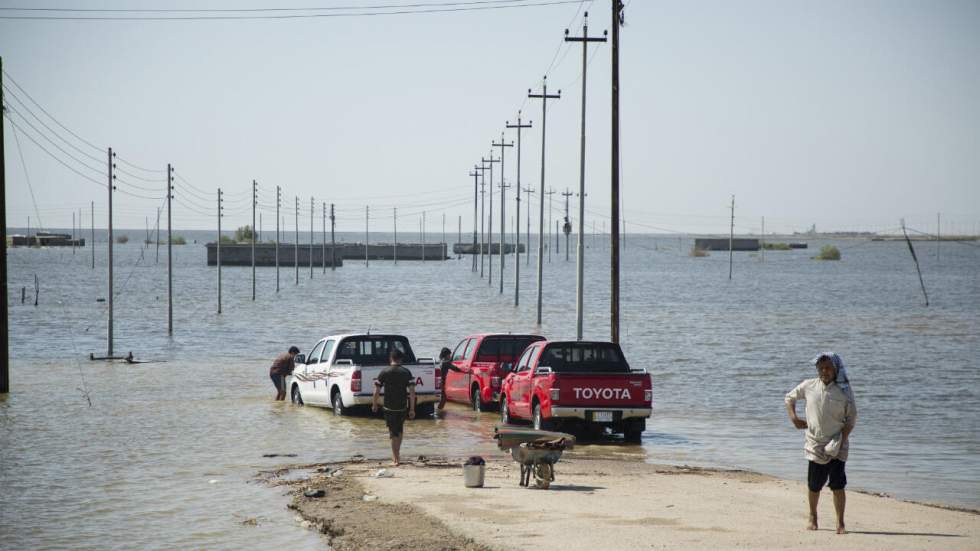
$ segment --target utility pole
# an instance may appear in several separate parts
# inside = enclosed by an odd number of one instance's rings
[[[588,54],[588,43],[593,42],[606,42],[606,37],[588,37],[588,12],[585,12],[584,17],[582,37],[569,37],[569,30],[565,29],[565,42],[582,42],[582,89],[580,155],[580,179],[579,202],[579,237],[577,245],[576,311],[577,315],[576,334],[577,340],[581,341],[583,337],[584,277],[584,219],[585,185],[586,114],[586,101]]]
[[[393,251],[394,264],[397,265],[397,207],[393,207],[393,212],[394,237]]]
[[[323,215],[322,226],[321,249],[321,253],[322,273],[325,274],[325,252],[326,230],[326,203],[322,201],[322,211]]]
[[[940,263],[940,246],[941,240],[940,236],[941,232],[941,220],[940,218],[941,214],[937,212],[937,235],[936,241],[937,243],[936,248],[937,268]]]
[[[222,203],[222,190],[218,187],[217,196],[217,226],[218,228],[216,246],[217,285],[217,313],[222,314],[222,293],[221,250],[221,233]]]
[[[172,203],[174,186],[174,179],[172,175],[173,171],[172,167],[168,162],[167,171],[167,236],[168,240],[167,247],[168,273],[168,335],[173,335],[173,315],[172,268],[172,211],[171,207]]]
[[[262,213],[261,210],[258,214],[258,242],[261,243],[262,241],[262,230],[263,224],[262,217]]]
[[[335,271],[336,264],[335,241],[335,222],[334,205],[335,204],[331,203],[330,213],[331,229],[331,253],[332,257],[331,264],[331,270]]]
[[[299,281],[298,260],[298,244],[299,240],[298,219],[298,196],[295,196],[295,222],[294,226],[295,230],[294,255],[295,283],[297,286]]]
[[[369,206],[366,206],[365,209],[365,264],[366,267],[369,266],[368,235],[369,235]]]
[[[493,214],[493,163],[500,162],[500,159],[494,159],[491,151],[490,159],[481,159],[485,163],[489,163],[490,181],[489,203],[487,223],[487,235],[488,247],[487,256],[488,268],[487,272],[488,280],[488,286],[492,287],[492,282],[493,266],[492,262],[493,258],[492,248],[493,240],[493,228],[492,224]]]
[[[504,285],[505,250],[506,232],[505,197],[505,191],[510,185],[505,184],[505,172],[504,163],[506,147],[513,147],[513,143],[507,144],[504,140],[504,134],[502,131],[500,143],[491,141],[492,147],[500,147],[501,151],[500,201],[500,263],[499,293],[503,295]]]
[[[565,197],[565,212],[563,230],[565,237],[565,257],[566,262],[569,261],[569,238],[571,231],[571,225],[569,215],[569,199],[573,194],[566,187],[566,192],[560,194]]]
[[[528,252],[530,248],[530,233],[531,223],[530,208],[529,208],[527,209],[526,224],[526,241]],[[535,188],[527,187],[522,190],[528,195],[528,205],[530,206],[531,196],[535,191]],[[525,254],[525,265],[529,267],[530,254]],[[517,243],[518,253],[520,244],[519,237],[519,226],[516,227],[518,238]]]
[[[546,165],[545,161],[546,143],[546,126],[547,100],[552,99],[560,99],[561,90],[556,94],[551,95],[547,94],[547,76],[543,77],[542,90],[541,94],[534,94],[530,88],[528,92],[528,98],[542,99],[542,119],[541,162],[540,189],[545,189],[545,173]],[[537,296],[536,315],[537,325],[540,326],[542,322],[543,278],[543,241],[539,239],[538,248],[537,271]],[[539,203],[539,233],[543,234],[544,195],[542,192]]]
[[[516,210],[516,224],[515,265],[515,306],[519,305],[519,282],[520,270],[519,266],[520,254],[520,233],[519,231],[521,179],[520,181],[521,169],[521,138],[523,129],[532,127],[533,121],[529,121],[526,125],[522,124],[521,109],[518,112],[517,125],[512,125],[506,120],[506,127],[517,129],[517,179],[516,184],[518,189],[516,200],[517,205]],[[528,207],[528,223],[530,223],[530,210]],[[528,247],[530,246],[528,233]],[[526,259],[529,260],[529,254]],[[530,206],[530,198],[528,203]]]
[[[484,257],[486,246],[485,217],[485,192],[486,180],[485,175],[488,168],[485,164],[485,159],[481,159],[481,165],[479,169],[481,172],[480,195],[480,249],[479,253],[480,259],[480,277],[484,278]]]
[[[108,260],[108,295],[107,299],[108,311],[107,340],[107,352],[106,356],[110,358],[113,356],[113,307],[114,303],[113,278],[113,242],[114,238],[113,233],[112,200],[115,187],[114,160],[115,156],[111,147],[108,150]],[[170,168],[168,164],[168,190],[167,195],[169,199],[169,176]]]
[[[72,216],[72,231],[71,235],[72,243],[72,255],[74,256],[76,253],[76,248],[75,243],[76,239],[75,228],[75,213],[73,209]],[[149,237],[148,224],[148,218],[146,219],[147,235],[147,241]]]
[[[9,341],[8,290],[6,244],[6,209],[4,204],[4,208],[0,208],[0,234],[3,244],[3,250],[0,256],[0,277],[3,283],[2,296],[0,304],[0,344],[3,350],[0,359],[0,394],[9,394]],[[0,56],[0,198],[5,198],[6,183],[5,176],[4,125],[2,119],[4,105],[2,88],[3,76],[3,60]],[[94,250],[94,239],[92,245]]]
[[[313,256],[314,234],[315,203],[315,198],[311,196],[311,202],[310,233],[309,256],[309,261],[310,279],[313,279],[314,274],[313,267]]]
[[[251,254],[252,288],[252,301],[255,301],[256,295],[255,245],[256,227],[255,223],[256,219],[257,187],[257,182],[253,179],[252,186],[252,192],[253,196],[252,207],[252,225],[250,233],[251,239]]]
[[[446,238],[445,237],[445,213],[443,213],[442,216],[442,237],[443,249],[445,249]],[[445,254],[443,254],[443,257],[445,257]]]
[[[461,235],[461,215],[458,215],[458,231],[457,242],[461,246],[462,246]],[[461,254],[457,252],[457,260],[461,260]]]
[[[611,220],[611,256],[610,291],[611,341],[618,344],[620,340],[620,272],[619,229],[620,207],[620,130],[619,71],[620,27],[623,23],[622,9],[623,5],[622,0],[612,0],[611,71]],[[623,222],[623,247],[625,251],[625,221],[624,217]]]
[[[761,260],[764,264],[765,258],[765,218],[766,217],[762,216],[761,221]]]
[[[729,247],[730,253],[729,280],[733,279],[732,278],[733,262],[733,243],[734,221],[734,195],[732,195],[731,204],[731,219],[730,234]]]
[[[551,196],[556,193],[553,188],[546,192],[542,193],[548,196],[548,202],[549,206],[548,211],[548,226],[549,232],[552,225],[552,214],[553,212]],[[549,239],[548,256],[548,262],[551,263],[552,252],[552,248],[550,245],[550,241]],[[538,238],[544,241],[544,235],[542,229],[542,235]],[[558,244],[556,239],[555,247],[557,248]]]
[[[477,270],[477,257],[476,253],[477,241],[477,229],[478,207],[478,196],[479,194],[478,189],[479,185],[478,180],[480,174],[477,172],[478,168],[474,164],[474,170],[468,174],[474,178],[474,200],[473,239],[473,254],[471,271],[475,273]]]
[[[91,201],[90,207],[91,209],[91,235],[90,233],[91,241],[91,269],[94,270],[95,266],[95,245],[94,222],[94,201]],[[158,229],[159,227],[159,207],[158,209]],[[158,239],[159,237],[159,228],[158,230]],[[2,157],[2,153],[0,153],[0,157]],[[156,247],[159,249],[159,246]]]
[[[422,245],[421,256],[422,262],[425,262],[425,233],[426,217],[426,213],[423,209],[420,224],[420,238]]]
[[[276,276],[276,292],[279,293],[280,289],[280,275],[279,271],[280,263],[279,251],[280,245],[280,210],[282,201],[281,188],[277,184],[276,189],[276,237],[275,254]]]
[[[160,223],[161,211],[160,207],[157,207],[156,232],[156,257],[155,261],[158,265],[159,261],[160,237]]]

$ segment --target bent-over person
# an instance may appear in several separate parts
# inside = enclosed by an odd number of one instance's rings
[[[844,489],[846,485],[845,463],[848,457],[849,437],[855,426],[857,411],[844,364],[836,353],[828,352],[817,356],[813,361],[819,377],[803,381],[785,396],[786,409],[792,423],[798,429],[805,430],[805,455],[808,461],[808,474],[809,530],[816,530],[818,526],[817,507],[821,490],[827,482],[832,491],[837,519],[837,534],[845,534],[844,514],[846,499]],[[805,410],[805,420],[798,418],[796,410],[796,402],[801,399],[806,401]]]
[[[403,435],[403,430],[405,419],[414,419],[416,399],[415,386],[416,382],[413,374],[401,364],[405,355],[397,348],[393,348],[390,355],[390,365],[382,371],[376,379],[372,402],[372,411],[377,412],[379,407],[380,391],[384,388],[384,415],[391,442],[392,458],[392,464],[397,467],[400,462],[400,451]]]
[[[292,373],[295,367],[294,357],[300,352],[297,346],[291,346],[288,351],[277,356],[270,368],[270,378],[276,388],[277,392],[275,400],[280,401],[284,400],[286,395],[285,382],[285,378]]]

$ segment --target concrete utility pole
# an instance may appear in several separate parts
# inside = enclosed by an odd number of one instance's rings
[[[331,203],[330,211],[331,231],[331,253],[332,257],[331,264],[331,270],[335,271],[336,264],[335,241],[335,222],[334,205],[335,204]]]
[[[107,299],[108,313],[107,336],[107,352],[106,356],[111,358],[113,355],[113,307],[114,303],[113,280],[113,227],[112,206],[113,190],[115,189],[114,160],[115,155],[110,147],[108,151],[108,260],[108,295]],[[169,199],[169,176],[170,168],[168,164],[168,191],[167,195]]]
[[[520,219],[521,185],[520,174],[521,176],[521,138],[523,129],[532,127],[533,121],[529,121],[525,126],[522,122],[521,109],[518,112],[517,125],[512,125],[506,120],[506,128],[517,129],[517,174],[516,221],[515,268],[515,306],[519,305],[519,296],[520,270],[519,266],[520,254],[519,248],[520,244],[519,219]],[[530,222],[529,209],[528,207],[528,223]],[[530,245],[528,236],[528,248]],[[529,255],[527,257],[529,261]]]
[[[761,260],[764,264],[765,258],[765,219],[764,215],[761,219]]]
[[[321,253],[322,273],[325,274],[325,259],[326,225],[327,214],[326,213],[326,203],[322,201],[322,211],[323,217],[322,224]]]
[[[393,207],[393,212],[394,237],[393,251],[394,264],[397,265],[397,207]]]
[[[936,246],[937,268],[940,263],[940,246],[941,240],[940,236],[941,232],[941,214],[937,212],[937,236],[936,240],[937,244]]]
[[[262,232],[263,224],[262,217],[262,213],[261,210],[258,214],[258,242],[261,243],[262,241]]]
[[[505,153],[507,147],[513,147],[513,142],[509,144],[504,141],[504,134],[502,131],[500,143],[491,141],[492,147],[500,147],[501,151],[500,163],[501,161],[500,192],[500,264],[499,293],[503,295],[504,284],[505,250],[506,234],[505,191],[510,185],[505,184],[505,169],[504,165]]]
[[[276,236],[275,255],[276,277],[276,293],[280,291],[279,255],[280,241],[280,209],[282,201],[281,190],[280,186],[276,185]]]
[[[174,184],[173,186],[174,179],[172,175],[173,169],[169,163],[167,169],[167,235],[168,239],[167,248],[168,272],[168,335],[173,335],[173,321],[172,262],[172,212],[171,207],[173,196]]]
[[[488,168],[485,164],[486,160],[481,158],[481,165],[479,169],[481,173],[480,192],[480,249],[479,253],[480,259],[480,277],[484,278],[484,257],[486,246],[485,217],[485,192],[486,180],[485,175]]]
[[[295,196],[295,226],[294,224],[295,231],[294,254],[295,283],[297,286],[299,281],[298,260],[298,244],[299,240],[298,219],[298,208],[299,204],[298,200],[298,196]]]
[[[443,248],[445,248],[446,239],[445,238],[445,213],[443,213],[442,216],[442,238]],[[443,254],[443,259],[440,260],[444,260],[445,256],[445,254]]]
[[[156,257],[155,261],[157,265],[159,262],[160,236],[160,223],[161,211],[160,207],[157,207],[156,232]]]
[[[615,344],[620,342],[620,257],[619,244],[620,240],[619,229],[620,207],[620,124],[619,77],[620,27],[623,23],[623,4],[621,0],[612,0],[611,71],[611,225],[610,290],[611,294],[610,307],[611,339]],[[623,247],[625,251],[625,220],[623,219]]]
[[[221,222],[223,206],[222,205],[222,190],[218,187],[217,194],[217,228],[216,255],[217,277],[217,313],[222,314],[222,283],[221,260]]]
[[[309,253],[309,261],[310,279],[313,279],[314,275],[313,266],[313,256],[314,234],[315,203],[315,198],[311,196],[310,236]]]
[[[733,279],[732,278],[733,264],[733,243],[734,221],[734,195],[732,195],[731,204],[731,217],[730,236],[729,245],[730,253],[729,280]]]
[[[0,209],[0,237],[2,237],[3,249],[0,259],[0,278],[3,282],[2,297],[0,301],[0,344],[3,350],[0,359],[0,394],[9,393],[9,350],[8,295],[7,261],[6,252],[6,211],[5,207]],[[2,119],[2,114],[4,107],[2,87],[3,79],[3,58],[0,56],[0,198],[5,198],[6,183],[5,176],[4,125]],[[94,249],[94,239],[91,245]]]
[[[490,182],[489,203],[487,223],[487,229],[488,247],[487,256],[488,268],[487,272],[488,280],[488,286],[492,287],[493,262],[492,244],[493,246],[493,227],[492,223],[493,217],[493,163],[500,162],[500,159],[494,159],[491,151],[490,159],[482,159],[484,163],[489,163]]]
[[[365,264],[366,267],[369,266],[368,235],[369,235],[369,206],[366,206],[365,209]]]
[[[457,242],[461,246],[462,246],[461,227],[462,222],[461,219],[461,215],[458,215],[458,229]],[[457,252],[457,260],[461,260],[461,254]]]
[[[530,231],[531,225],[530,208],[527,209],[526,224],[526,240],[528,251],[530,247]],[[522,189],[528,195],[528,205],[530,205],[530,197],[535,192],[535,188],[527,187]],[[519,236],[519,223],[516,226],[516,232],[518,236],[517,242],[518,252],[519,254],[519,247],[520,243]],[[529,265],[530,254],[525,254],[525,264]],[[519,275],[519,271],[515,271],[516,275]]]
[[[421,252],[422,258],[422,262],[425,262],[425,234],[426,216],[426,212],[422,210],[422,215],[420,223],[420,234],[422,246],[422,250]]]
[[[95,245],[94,222],[94,201],[91,201],[90,205],[91,211],[91,232],[90,236],[91,240],[91,269],[95,269]],[[158,231],[157,233],[159,242],[159,207],[158,210]],[[0,157],[2,157],[2,153],[0,153]],[[159,244],[156,248],[159,249]]]
[[[478,168],[474,164],[474,170],[468,174],[474,178],[474,208],[473,231],[473,254],[471,271],[475,273],[477,270],[477,257],[476,253],[477,241],[477,229],[479,185],[478,179],[480,174],[477,172]]]
[[[552,225],[552,214],[553,212],[551,196],[555,193],[554,189],[551,189],[547,192],[542,193],[548,196],[548,202],[549,206],[548,211],[548,228],[550,232]],[[551,263],[552,253],[552,248],[550,245],[550,241],[549,239],[548,254],[548,262]],[[542,229],[542,235],[538,238],[543,242],[545,238]],[[557,238],[555,246],[557,249]],[[543,219],[542,224],[543,226]]]
[[[583,337],[584,275],[584,218],[585,184],[586,118],[586,99],[588,55],[588,43],[593,42],[606,42],[606,37],[588,37],[588,11],[584,15],[583,30],[581,38],[569,36],[569,30],[565,29],[565,42],[582,42],[582,89],[580,155],[580,178],[579,201],[579,237],[577,245],[576,309],[576,339],[581,341]]]
[[[256,297],[256,291],[255,248],[256,226],[255,224],[256,218],[257,194],[257,182],[253,179],[252,186],[252,192],[253,196],[252,207],[252,224],[250,233],[251,239],[251,260],[252,282],[252,300],[254,301]]]
[[[566,192],[560,194],[565,197],[565,212],[563,230],[565,237],[565,258],[566,262],[569,261],[569,238],[571,231],[571,227],[569,215],[569,197],[575,195],[566,188]]]
[[[73,209],[72,216],[72,228],[71,232],[72,246],[72,255],[74,256],[76,253],[76,249],[75,242],[76,244],[75,223],[75,213]],[[146,231],[147,235],[146,240],[148,241],[149,237],[148,222],[148,217],[146,220]],[[144,248],[146,246],[144,243]]]
[[[528,91],[528,98],[542,99],[542,120],[541,163],[540,188],[543,190],[545,185],[545,173],[546,165],[545,161],[546,145],[546,125],[547,101],[550,99],[560,99],[561,90],[557,94],[549,95],[547,92],[547,76],[543,77],[542,90],[541,94],[534,94],[530,88]],[[537,298],[536,315],[537,325],[540,326],[542,322],[543,264],[543,240],[539,238],[538,249],[537,274]],[[543,235],[543,226],[544,194],[542,193],[540,197],[539,206],[539,233]]]

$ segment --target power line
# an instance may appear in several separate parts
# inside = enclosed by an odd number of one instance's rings
[[[33,103],[46,115],[63,129],[82,142],[96,150],[102,152],[106,151],[106,148],[97,146],[75,133],[63,124],[46,110],[22,87],[5,71],[3,71],[3,75],[11,82]]]
[[[84,174],[68,164],[60,158],[56,156],[43,146],[29,134],[25,133],[23,134],[28,138],[43,151],[55,160],[79,176],[87,180],[104,187],[108,185]],[[13,127],[22,131],[24,131],[7,115],[7,119]]]
[[[37,205],[36,199],[22,151],[17,131],[15,129],[13,133],[24,172],[26,182],[27,182],[31,197],[35,215],[38,221],[38,227],[43,230],[43,225]]]
[[[87,152],[78,147],[63,137],[56,131],[49,126],[20,99],[9,87],[4,84],[3,87],[7,94],[15,99],[21,107],[33,117],[46,129],[61,140],[70,147],[79,153],[97,162],[102,162],[102,159]]]
[[[17,114],[23,122],[53,146],[80,165],[92,171],[101,175],[105,174],[101,168],[94,168],[64,149],[64,148],[53,140],[46,134],[39,130],[16,109],[13,108],[9,103],[5,103],[5,111]],[[13,125],[14,123],[9,114],[7,116]],[[25,131],[24,133],[30,137]]]

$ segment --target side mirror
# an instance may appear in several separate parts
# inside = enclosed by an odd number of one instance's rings
[[[305,364],[306,362],[306,358],[305,354],[296,354],[294,358],[294,363],[297,364]]]
[[[540,366],[535,370],[534,374],[535,376],[551,374],[553,372],[550,366]]]

